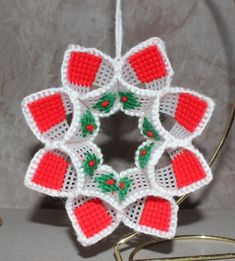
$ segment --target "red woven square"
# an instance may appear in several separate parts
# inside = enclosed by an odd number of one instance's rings
[[[172,165],[178,188],[181,188],[192,184],[206,177],[206,174],[198,158],[192,152],[188,150],[184,150],[179,154],[174,157],[172,161]]]
[[[206,101],[187,93],[184,93],[179,95],[178,102],[175,114],[175,119],[176,117],[177,122],[187,129],[188,131],[193,132],[197,127],[201,121],[206,111],[208,105],[207,105]]]
[[[72,52],[70,58],[68,66],[68,79],[71,84],[88,87],[91,87],[93,83],[94,82],[99,68],[102,61],[102,58],[98,56],[91,54],[83,52]]]
[[[67,172],[68,166],[68,162],[66,162],[64,158],[60,156],[50,152],[49,152],[45,154],[44,154],[41,160],[38,165],[35,173],[32,179],[33,182],[44,187],[51,188],[51,189],[60,190],[63,186],[64,182],[64,178]]]
[[[139,223],[140,225],[144,225],[158,230],[164,231],[168,231],[169,229],[170,222],[171,216],[171,209],[170,202],[162,198],[151,196],[150,196],[146,199],[144,207]]]
[[[155,45],[146,48],[130,56],[128,60],[136,75],[140,82],[145,83],[151,82],[154,80],[156,80],[166,76],[167,73],[165,64],[164,63],[162,55],[158,49]]]
[[[81,228],[83,232],[87,238],[91,237],[100,232],[107,227],[112,223],[112,217],[108,212],[105,206],[103,205],[101,200],[97,198],[89,200],[79,207],[78,207],[74,209],[74,213]]]
[[[66,119],[66,115],[62,99],[61,94],[56,94],[42,98],[39,99],[29,104],[28,106],[34,120],[38,128],[42,133],[45,132],[54,126],[58,124]]]

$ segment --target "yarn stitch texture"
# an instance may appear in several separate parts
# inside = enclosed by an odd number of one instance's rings
[[[25,185],[33,190],[56,197],[67,197],[66,210],[76,232],[78,240],[84,246],[91,245],[99,241],[113,232],[121,222],[135,230],[147,234],[163,238],[172,238],[176,231],[178,207],[173,196],[180,196],[197,190],[209,183],[212,178],[211,171],[203,156],[192,144],[192,140],[202,132],[210,118],[214,108],[214,103],[210,98],[185,88],[171,86],[173,71],[166,53],[164,42],[158,38],[151,38],[133,48],[119,59],[114,59],[94,48],[87,48],[76,45],[70,45],[65,53],[61,69],[62,87],[47,89],[26,97],[22,102],[22,109],[28,124],[36,136],[46,146],[33,157],[25,177]],[[109,166],[103,164],[103,157],[101,151],[93,142],[100,129],[100,117],[107,117],[120,110],[127,115],[139,117],[139,129],[145,140],[136,150],[135,161],[136,167],[117,173]],[[171,119],[171,127],[166,127],[159,116],[164,115]],[[168,155],[169,163],[164,166],[158,165],[163,155]]]

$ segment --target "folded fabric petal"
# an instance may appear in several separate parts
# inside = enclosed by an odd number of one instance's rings
[[[79,188],[83,182],[84,184],[84,177],[79,173],[83,173],[80,165],[70,153],[63,147],[59,148],[45,148],[40,150],[33,158],[29,166],[27,173],[25,177],[25,185],[30,188],[39,192],[58,197],[67,197],[72,195],[76,193],[78,186]]]
[[[71,95],[63,88],[52,88],[31,95],[25,98],[22,103],[22,109],[28,124],[38,139],[47,144],[54,144],[63,143],[67,141],[74,142],[81,142],[94,139],[99,130],[100,123],[98,117],[91,112],[85,105],[81,103],[76,95]]]
[[[172,75],[174,73],[167,56],[164,43],[160,38],[151,38],[150,39],[141,43],[133,48],[127,53],[126,53],[122,59],[122,65],[120,81],[119,93],[121,106],[121,110],[128,115],[133,116],[138,116],[143,115],[144,111],[150,106],[157,92],[161,89],[170,85]]]
[[[153,187],[157,190],[172,196],[179,196],[195,191],[208,184],[212,180],[212,176],[211,171],[209,167],[201,153],[191,145],[183,147],[175,145],[172,148],[169,143],[157,148],[156,146],[155,149],[152,153],[150,157],[149,164],[147,168],[147,172],[151,183]],[[160,162],[165,162],[164,165]]]
[[[89,98],[102,94],[110,89],[114,85],[115,81],[115,72],[114,68],[113,59],[107,55],[94,48],[85,48],[78,45],[69,45],[69,46],[64,55],[64,58],[61,70],[62,76],[62,81],[63,85],[73,89],[77,91],[80,95],[81,99]]]
[[[99,241],[110,234],[116,229],[120,222],[120,216],[117,210],[112,206],[103,201],[99,198],[95,197],[89,197],[81,195],[75,198],[69,198],[66,203],[66,209],[75,231],[77,235],[78,240],[81,244],[85,246],[93,244]]]
[[[143,90],[147,90],[147,89],[155,91],[170,85],[171,78],[173,74],[173,70],[171,66],[166,53],[165,46],[164,42],[159,38],[155,37],[147,40],[132,48],[129,52],[125,54],[123,58],[122,71],[122,79],[131,85],[139,88],[139,90],[142,90],[142,93],[147,93]]]
[[[159,93],[159,96],[155,100],[151,110],[148,115],[151,121],[156,129],[165,139],[169,139],[173,138],[187,142],[191,140],[197,136],[201,134],[210,118],[212,114],[214,107],[214,102],[209,98],[193,91],[188,90],[183,88],[176,87],[165,90]],[[164,120],[168,120],[168,126],[164,125],[164,127],[160,116],[162,114],[169,117]]]
[[[157,193],[153,192],[147,196],[139,199],[128,206],[124,210],[123,217],[123,221],[125,225],[139,232],[155,236],[162,238],[172,238],[175,234],[176,227],[177,223],[177,215],[178,207],[175,201],[171,198],[167,196],[158,195]]]
[[[64,88],[52,88],[36,93],[32,94],[26,97],[22,102],[22,109],[26,120],[28,124],[37,138],[43,142],[48,143],[56,143],[60,141],[65,141],[70,139],[73,135],[79,123],[79,119],[80,115],[81,107],[79,103],[74,106],[75,100],[68,94]]]

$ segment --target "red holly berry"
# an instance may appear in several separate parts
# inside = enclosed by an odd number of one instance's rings
[[[88,163],[90,167],[94,167],[94,166],[96,162],[94,160],[90,160],[92,161],[88,161],[90,162]]]
[[[146,155],[147,151],[148,150],[143,149],[141,152],[142,157],[143,156]]]
[[[105,184],[108,185],[112,185],[116,182],[115,181],[114,179],[110,179],[106,181]]]
[[[152,138],[153,136],[153,132],[151,131],[147,131],[147,135]]]
[[[86,127],[87,131],[92,132],[94,129],[95,128],[94,125],[86,125]]]
[[[123,96],[121,99],[122,102],[127,102],[128,101],[128,97],[127,96]]]
[[[125,183],[123,182],[122,181],[119,185],[122,190],[126,189],[125,188]]]
[[[102,107],[107,107],[109,105],[109,101],[103,101],[101,104]]]

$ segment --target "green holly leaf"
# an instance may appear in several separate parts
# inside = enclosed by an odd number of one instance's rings
[[[117,182],[115,178],[113,173],[108,173],[110,174],[104,174],[98,177],[95,178],[96,182],[98,182],[98,186],[104,193],[109,192],[113,192],[118,191]]]
[[[119,92],[120,102],[122,103],[123,109],[128,110],[135,109],[141,107],[141,103],[138,100],[134,93],[130,92]]]
[[[139,149],[139,159],[138,157],[140,167],[143,169],[144,169],[150,158],[151,153],[154,146],[154,145],[153,141],[151,144],[147,145],[144,146]]]
[[[152,138],[156,140],[160,140],[160,138],[159,134],[154,128],[151,122],[145,117],[143,123],[142,127],[142,131],[144,135],[150,138]]]
[[[133,180],[127,177],[123,177],[125,178],[121,178],[119,181],[119,187],[118,185],[119,193],[119,198],[122,202],[125,199],[128,192],[130,188],[133,181]]]
[[[94,172],[97,168],[100,163],[100,159],[98,158],[97,158],[96,154],[88,152],[85,153],[86,157],[84,161],[83,162],[83,166],[84,172],[90,176],[93,176],[94,174]]]
[[[88,135],[94,134],[93,133],[97,127],[97,125],[94,117],[89,109],[88,110],[87,108],[86,113],[83,114],[81,119],[81,123],[82,137],[84,138]]]
[[[116,99],[116,94],[114,93],[108,93],[104,95],[103,95],[98,102],[94,105],[93,106],[94,109],[96,109],[101,112],[109,113],[111,110],[113,106]]]

